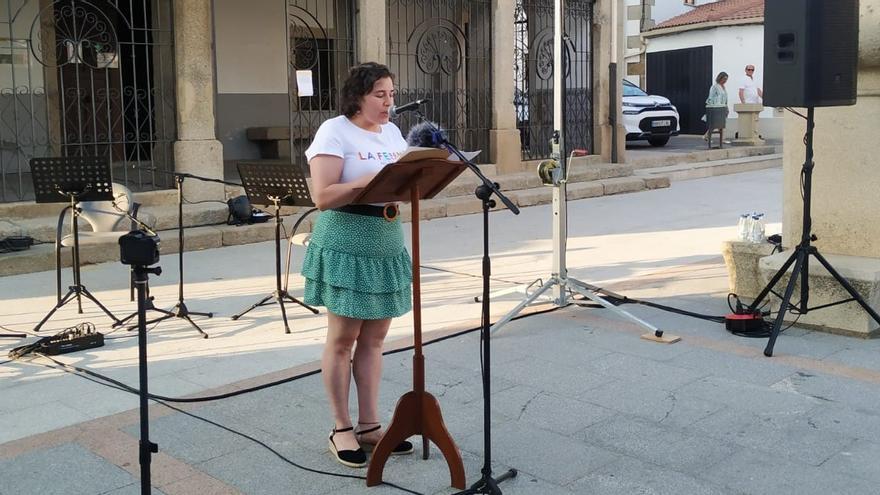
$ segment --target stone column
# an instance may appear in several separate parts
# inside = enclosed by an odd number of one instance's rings
[[[387,64],[387,42],[388,38],[387,31],[386,0],[357,0],[357,27],[356,63],[369,61]]]
[[[512,173],[521,171],[521,142],[513,103],[514,97],[514,54],[512,48],[515,44],[514,19],[516,0],[492,0],[493,45],[492,60],[492,122],[493,127],[489,132],[490,147],[489,152],[489,162],[496,164],[499,173]]]
[[[812,232],[819,237],[814,244],[844,276],[854,283],[863,280],[876,284],[880,277],[880,205],[880,164],[875,142],[880,122],[880,0],[860,0],[860,43],[857,103],[853,106],[817,108],[815,114],[816,126],[814,130],[814,162],[811,210]],[[800,190],[800,171],[805,158],[805,148],[802,141],[806,128],[804,119],[786,112],[784,123],[783,241],[787,249],[800,242],[802,226],[802,202]],[[877,326],[857,305],[851,303],[839,307],[848,309],[833,322],[826,316],[834,312],[826,309],[812,312],[801,318],[800,323],[811,323],[862,332]],[[823,284],[813,283],[813,274],[820,275],[824,270],[811,261],[811,299],[815,294],[820,300]]]
[[[594,12],[592,45],[594,61],[593,67],[594,73],[593,107],[594,149],[591,153],[601,155],[604,161],[611,161],[612,149],[615,145],[612,141],[612,125],[609,118],[613,111],[617,117],[617,152],[618,162],[625,162],[625,130],[621,122],[622,114],[620,93],[622,89],[622,79],[626,69],[624,56],[625,38],[624,28],[625,10],[624,0],[599,0],[594,3]],[[617,76],[612,84],[616,84],[618,97],[615,102],[610,102],[611,81],[609,79],[609,65],[612,61],[618,63]]]
[[[219,179],[223,178],[222,146],[215,136],[214,97],[215,93],[214,76],[213,28],[211,0],[174,0],[173,5],[177,103],[177,140],[174,144],[175,167],[177,171]],[[211,199],[224,199],[222,184],[191,180],[184,182],[186,198],[192,200]]]

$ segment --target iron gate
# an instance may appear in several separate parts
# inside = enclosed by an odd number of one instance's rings
[[[354,9],[352,0],[289,0],[287,4],[288,34],[288,74],[290,102],[290,142],[292,162],[308,170],[304,153],[320,124],[325,120],[338,114],[338,91],[347,76],[349,67],[354,66]],[[303,71],[299,75],[310,79],[313,90],[312,96],[301,95],[297,82],[297,71]]]
[[[553,80],[554,0],[517,0],[514,16],[515,34],[514,59],[514,74],[515,82],[514,105],[521,139],[523,160],[543,159],[550,157],[550,140],[554,129]],[[567,0],[564,21],[566,38],[564,44],[563,60],[566,92],[565,105],[565,143],[568,150],[580,149],[593,150],[592,53],[591,47],[593,7],[593,0]]]
[[[389,34],[388,57],[389,67],[397,76],[397,103],[402,104],[417,99],[430,99],[431,103],[423,110],[427,118],[438,123],[448,132],[450,141],[464,150],[485,150],[478,158],[484,161],[488,156],[489,132],[492,122],[491,50],[492,46],[492,0],[389,0],[387,13]],[[405,113],[397,123],[404,133],[415,123],[416,116]]]
[[[171,186],[173,182],[167,173],[173,171],[172,143],[176,139],[174,63],[171,0],[7,0],[0,5],[0,28],[6,38],[0,45],[0,202],[31,199],[33,195],[28,162],[31,157],[54,156],[108,156],[112,164],[114,180],[137,190]]]

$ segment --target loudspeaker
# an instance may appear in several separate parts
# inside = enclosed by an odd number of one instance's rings
[[[763,99],[765,105],[780,107],[811,107],[853,105],[856,101],[857,85],[859,0],[767,0],[765,4],[764,23],[764,62]]]

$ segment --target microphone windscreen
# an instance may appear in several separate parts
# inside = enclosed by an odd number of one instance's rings
[[[446,132],[440,129],[439,125],[430,122],[424,121],[413,126],[408,133],[406,139],[408,145],[419,147],[427,147],[442,148],[441,141],[446,138]]]

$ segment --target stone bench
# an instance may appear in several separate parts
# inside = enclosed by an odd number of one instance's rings
[[[768,243],[754,244],[736,241],[727,241],[723,247],[723,253],[730,277],[730,290],[747,299],[753,299],[782,266],[791,254],[791,249],[771,255],[772,245]],[[880,337],[880,327],[856,301],[810,311],[797,320],[798,325],[832,333],[867,338]],[[874,310],[880,312],[880,259],[822,253],[835,270],[848,281]],[[809,309],[851,298],[848,293],[816,259],[811,257],[809,269]],[[789,280],[792,267],[783,275],[773,290],[782,295]],[[797,303],[800,296],[800,284],[798,281],[791,302]],[[778,310],[779,298],[771,294],[771,310]],[[793,321],[799,316],[787,313],[785,319],[788,323]]]
[[[249,127],[246,131],[246,135],[247,139],[258,144],[260,151],[260,157],[266,159],[289,159],[291,156],[290,144],[291,132],[291,128],[286,126],[270,126],[268,127]],[[310,141],[312,138],[312,133],[310,129],[305,127],[293,127],[293,139],[299,141]]]

